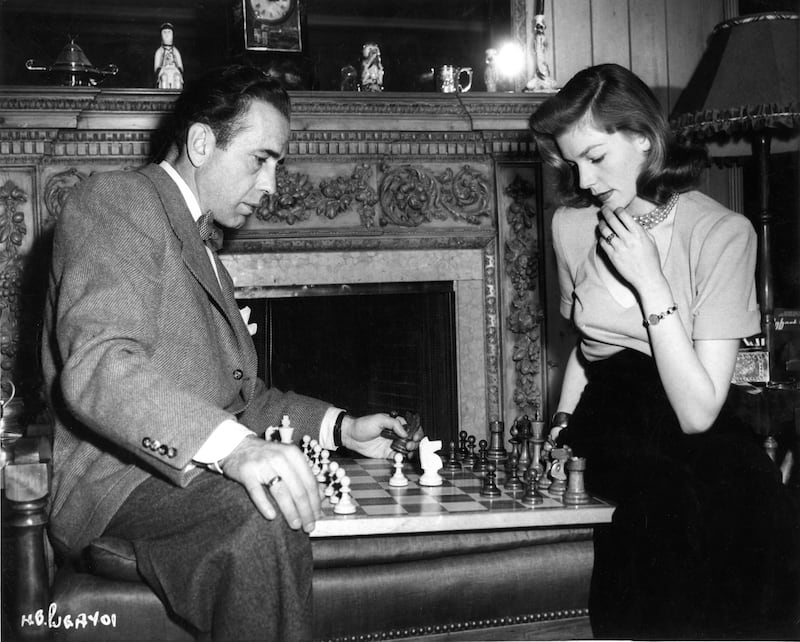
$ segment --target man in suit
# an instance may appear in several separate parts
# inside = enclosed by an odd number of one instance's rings
[[[311,553],[307,534],[321,514],[317,484],[300,449],[260,438],[287,413],[298,436],[309,434],[330,450],[342,445],[368,456],[388,457],[391,443],[379,434],[388,427],[414,448],[421,435],[409,436],[401,421],[384,413],[355,418],[325,402],[269,388],[256,376],[256,353],[234,297],[232,280],[213,249],[202,240],[216,231],[207,214],[223,227],[240,228],[264,196],[276,190],[275,170],[286,154],[290,132],[288,95],[258,69],[236,66],[209,72],[185,88],[175,105],[173,146],[167,160],[136,171],[101,173],[89,178],[70,198],[57,224],[43,340],[43,368],[55,422],[51,538],[58,553],[75,557],[100,534],[131,540],[141,575],[175,615],[194,631],[218,639],[307,639],[311,633]]]

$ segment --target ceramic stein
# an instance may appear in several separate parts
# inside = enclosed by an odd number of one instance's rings
[[[471,67],[458,67],[451,65],[443,65],[438,68],[436,74],[436,86],[438,91],[444,93],[466,92],[470,90],[472,83],[473,75],[473,71]],[[462,77],[466,77],[466,81],[462,85]]]

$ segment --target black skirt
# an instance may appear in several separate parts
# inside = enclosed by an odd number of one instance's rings
[[[595,530],[595,563],[589,604],[593,630],[597,637],[645,639],[759,639],[780,637],[800,616],[798,604],[798,508],[782,483],[778,469],[761,447],[752,430],[724,408],[714,426],[703,434],[685,436],[667,399],[652,358],[629,349],[605,360],[587,364],[588,384],[559,443],[571,446],[574,454],[587,458],[586,489],[617,504],[611,524]]]

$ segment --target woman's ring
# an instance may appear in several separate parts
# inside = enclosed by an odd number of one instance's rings
[[[617,237],[617,234],[614,232],[609,233],[604,239],[609,245],[613,239]]]
[[[265,485],[267,489],[271,489],[272,486],[277,483],[282,481],[282,480],[281,476],[277,475],[276,475],[268,481]]]

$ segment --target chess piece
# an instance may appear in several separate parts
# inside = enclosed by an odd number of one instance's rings
[[[526,488],[525,493],[520,501],[526,506],[533,507],[541,504],[545,501],[538,489],[538,484],[540,477],[540,471],[534,467],[533,462],[529,466],[529,473],[530,480]]]
[[[341,479],[340,497],[333,510],[337,514],[351,514],[355,513],[357,509],[355,504],[352,499],[350,485],[351,482],[348,476],[344,475]]]
[[[570,456],[570,450],[564,447],[553,449],[552,454],[553,461],[550,472],[552,481],[549,487],[548,492],[552,494],[559,495],[563,494],[566,489],[566,472],[565,465]]]
[[[468,453],[467,446],[468,433],[463,430],[459,432],[459,444],[456,453],[457,460],[461,463],[466,457]]]
[[[543,471],[543,466],[541,461],[542,455],[542,448],[544,441],[545,422],[541,420],[538,410],[531,423],[531,438],[530,442],[532,446],[531,457],[532,470],[536,470],[540,479]]]
[[[161,46],[156,50],[154,58],[154,68],[157,78],[157,87],[161,89],[183,89],[183,63],[180,53],[173,43],[174,36],[173,25],[165,22],[161,27]]]
[[[292,444],[292,438],[294,429],[291,425],[290,420],[288,415],[284,414],[281,421],[281,425],[278,429],[279,434],[281,443],[288,444]]]
[[[381,53],[378,45],[372,41],[364,44],[362,50],[361,73],[361,91],[379,92],[383,91],[384,70],[381,59]]]
[[[511,449],[505,464],[506,473],[511,474],[511,462],[512,458],[518,462],[520,457],[520,432],[518,423],[515,421],[512,425],[509,431],[510,437],[509,442]]]
[[[518,431],[517,438],[519,445],[519,456],[518,465],[523,469],[527,469],[531,456],[529,446],[529,441],[532,435],[531,421],[527,415],[524,415],[520,418],[518,418]]]
[[[480,495],[486,497],[498,497],[502,494],[499,488],[496,484],[497,466],[495,462],[490,460],[487,464],[487,471],[480,491]]]
[[[332,491],[329,497],[331,504],[336,504],[339,502],[341,495],[341,491],[343,480],[346,476],[344,469],[340,467],[338,467],[335,472],[331,485]]]
[[[566,464],[567,476],[567,487],[563,497],[563,504],[572,506],[589,503],[590,498],[585,489],[584,480],[584,473],[586,466],[586,459],[582,457],[570,457]]]
[[[479,445],[479,454],[476,462],[473,468],[473,472],[477,475],[482,476],[487,472],[488,456],[488,442],[485,440],[480,440]]]
[[[337,473],[340,467],[337,461],[331,461],[328,467],[327,476],[326,482],[327,481],[326,487],[324,493],[325,497],[331,499],[335,492],[334,485],[337,478]]]
[[[520,493],[526,488],[519,476],[519,470],[522,466],[514,453],[513,452],[509,459],[510,463],[509,468],[509,475],[505,483],[504,488],[512,494]]]
[[[426,436],[421,441],[419,445],[420,461],[423,472],[419,479],[418,483],[423,486],[442,486],[443,480],[438,471],[442,469],[442,459],[435,453],[441,449],[442,440],[432,441]]]
[[[317,481],[321,483],[327,482],[329,472],[330,460],[330,453],[327,449],[323,449],[321,453],[319,465],[320,471],[317,476]]]
[[[404,487],[408,485],[408,479],[403,473],[403,455],[400,453],[395,453],[394,458],[394,472],[389,481],[389,485],[393,487]]]
[[[508,455],[504,447],[504,423],[501,421],[492,421],[489,426],[490,432],[490,439],[488,453],[488,459],[497,463],[505,463]]]
[[[455,442],[451,441],[449,445],[449,453],[447,461],[443,469],[447,472],[460,472],[462,469],[461,463],[457,460],[456,455],[456,449]]]
[[[467,452],[461,463],[463,469],[469,469],[473,468],[477,460],[475,453],[476,442],[476,438],[474,435],[470,435],[467,439]]]

